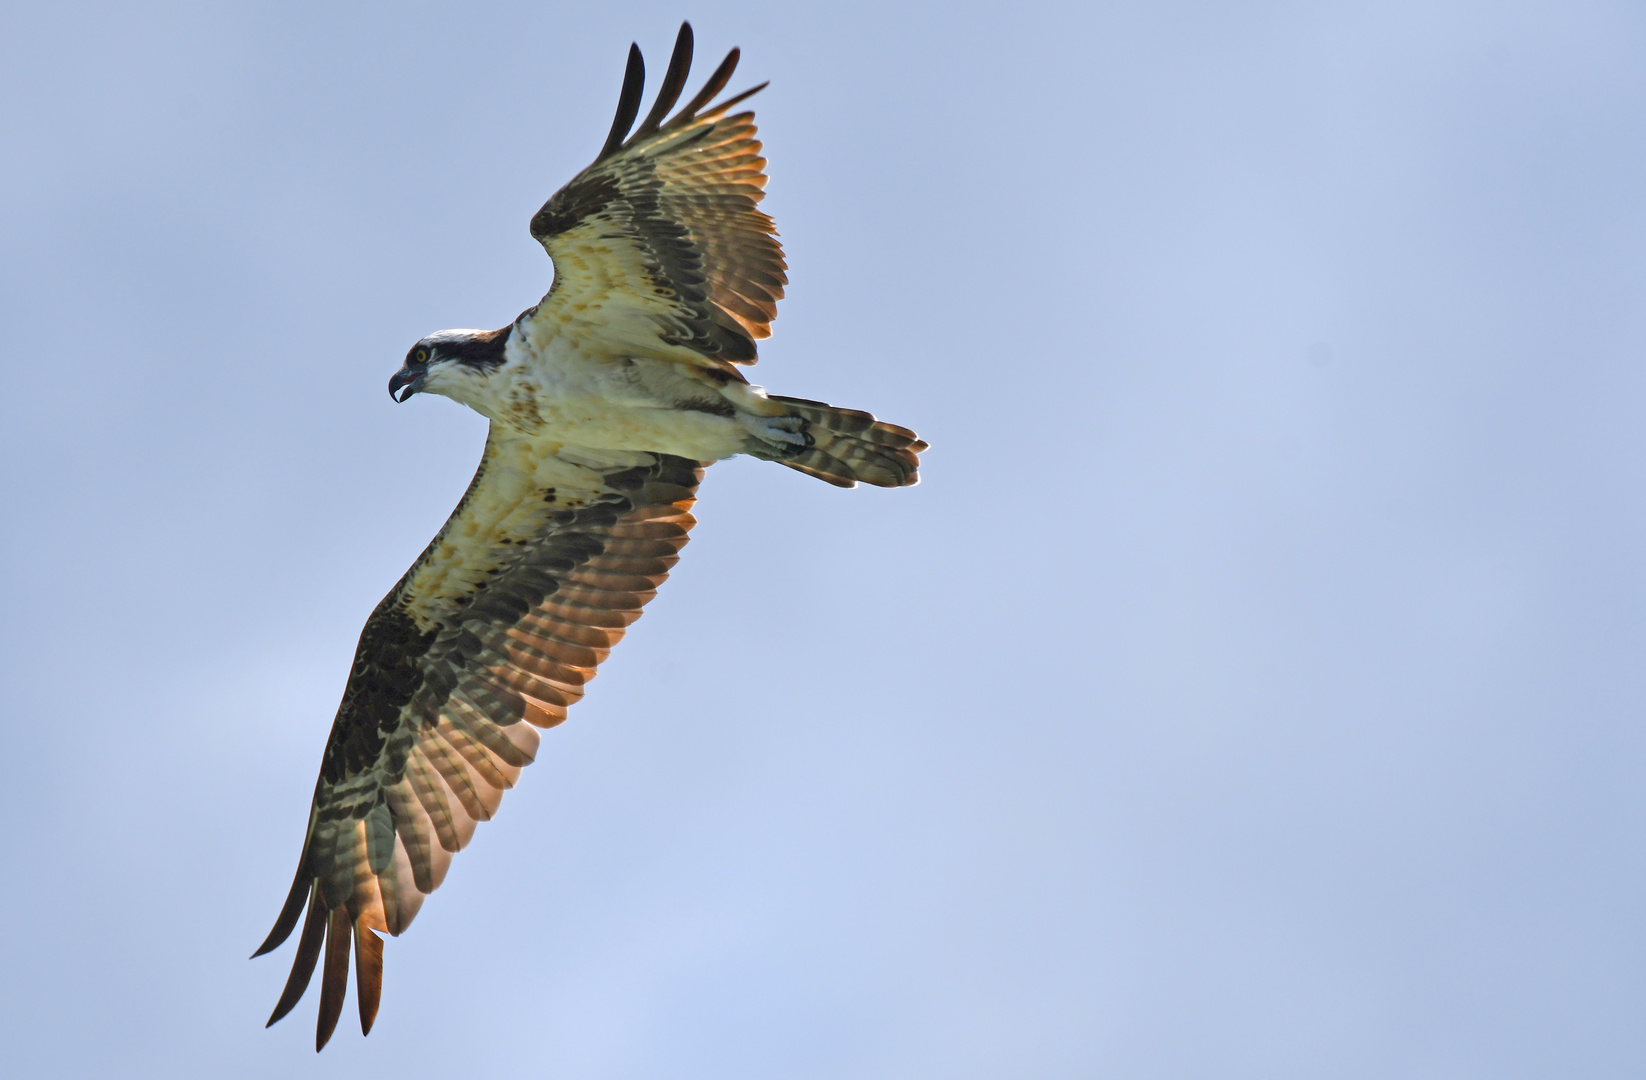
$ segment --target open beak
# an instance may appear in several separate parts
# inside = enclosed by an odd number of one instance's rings
[[[428,373],[427,365],[408,363],[389,380],[388,388],[391,398],[402,403],[421,390]]]

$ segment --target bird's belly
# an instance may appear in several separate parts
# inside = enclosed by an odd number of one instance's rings
[[[634,450],[671,454],[702,461],[716,461],[740,453],[748,433],[735,418],[663,406],[616,403],[600,398],[538,398],[535,411],[538,424],[536,435],[575,445],[601,449]]]
[[[487,414],[533,436],[595,449],[643,451],[672,454],[702,461],[716,461],[741,452],[749,434],[738,418],[691,407],[704,389],[670,374],[671,366],[654,361],[594,360],[576,356],[558,356],[520,365],[505,382],[508,390]]]

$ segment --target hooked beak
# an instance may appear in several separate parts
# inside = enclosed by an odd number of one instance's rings
[[[421,390],[428,374],[427,366],[408,362],[389,381],[388,388],[391,398],[402,403]]]

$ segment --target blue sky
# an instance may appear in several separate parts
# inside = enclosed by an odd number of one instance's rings
[[[1646,1067],[1646,771],[1642,412],[1646,400],[1646,15],[1632,4],[838,5],[14,5],[0,13],[0,305],[8,392],[0,400],[0,719],[11,766],[0,799],[12,837],[0,907],[0,1041],[19,1076],[504,1075],[580,1077],[1635,1077]],[[248,963],[288,888],[319,757],[361,623],[451,510],[476,464],[485,421],[438,398],[393,406],[383,388],[411,341],[438,328],[502,326],[547,289],[551,266],[525,230],[532,211],[600,147],[633,38],[660,72],[680,18],[694,21],[701,64],[740,44],[762,131],[793,283],[754,378],[777,392],[870,409],[932,442],[918,489],[840,492],[771,464],[737,459],[712,470],[678,571],[387,959],[382,1013],[368,1040],[349,1016],[316,1060],[311,998],[265,1032],[292,950]]]

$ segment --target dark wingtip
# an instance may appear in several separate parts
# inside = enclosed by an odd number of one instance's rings
[[[321,899],[319,889],[311,889],[309,909],[292,968],[285,987],[266,1025],[271,1026],[287,1015],[302,997],[310,981],[324,941],[324,930],[328,920]]]
[[[326,921],[325,957],[321,983],[321,995],[316,1032],[316,1052],[321,1051],[330,1039],[338,1023],[347,989],[349,956],[353,933],[352,921],[346,906],[332,910]]]
[[[265,940],[250,957],[254,958],[266,954],[279,947],[292,932],[308,898],[310,882],[300,859],[300,866],[291,889],[274,926]]]
[[[357,921],[355,929],[355,944],[357,995],[362,1034],[369,1035],[375,1020],[380,1002],[383,966],[383,941],[369,928]]]
[[[672,55],[656,100],[652,108],[635,132],[633,137],[641,138],[658,130],[670,110],[678,100],[689,74],[693,53],[694,38],[689,22],[682,22]]]
[[[768,80],[735,95],[716,106],[717,111],[724,111],[765,89],[769,84]]]
[[[701,90],[676,116],[677,122],[689,119],[712,100],[724,87],[734,72],[740,59],[740,48],[734,47],[711,75]]]
[[[637,44],[631,43],[622,90],[611,130],[597,160],[605,158],[620,148],[637,115],[644,88],[644,61]]]

